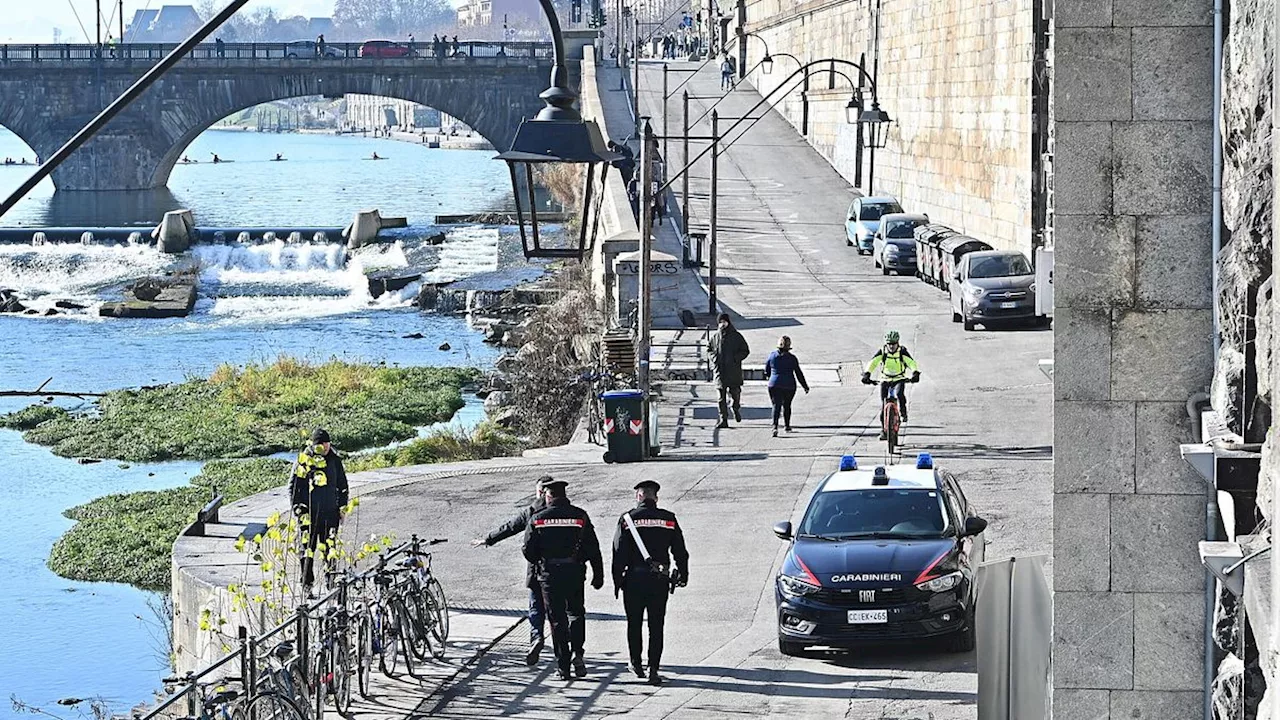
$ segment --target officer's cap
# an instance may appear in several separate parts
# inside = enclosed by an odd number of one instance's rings
[[[646,479],[641,481],[635,485],[633,489],[637,490],[650,489],[657,493],[660,489],[660,484],[653,480]]]
[[[549,490],[563,490],[567,485],[567,481],[555,479],[549,476],[546,476],[539,480],[539,486],[544,489]]]

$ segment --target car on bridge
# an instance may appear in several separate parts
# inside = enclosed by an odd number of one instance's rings
[[[289,58],[312,58],[319,57],[318,44],[315,40],[301,40],[285,43],[285,56]],[[345,57],[344,51],[330,44],[325,44],[323,56],[327,58],[338,58]]]
[[[415,56],[414,51],[406,44],[385,40],[370,40],[362,44],[359,50],[360,57],[371,58],[406,58]]]
[[[854,456],[844,456],[841,469],[827,477],[814,493],[797,529],[785,521],[774,526],[775,535],[791,543],[775,583],[779,650],[785,655],[800,655],[808,647],[849,648],[877,642],[941,638],[953,652],[969,652],[975,644],[976,569],[984,558],[986,521],[974,513],[953,474],[933,467],[932,457],[922,453],[915,464],[859,469]]]
[[[923,214],[895,213],[882,215],[877,232],[873,236],[872,256],[875,267],[882,269],[883,274],[887,275],[891,272],[916,274],[917,266],[914,229],[929,222],[928,216]]]
[[[1035,294],[1036,290],[1034,269],[1024,254],[1018,251],[990,250],[971,252],[963,256],[956,265],[948,288],[953,322],[963,322],[965,330],[972,331],[978,323],[988,327],[994,323],[1032,320],[1042,326],[1048,321],[1047,317],[1037,315]]]
[[[848,209],[846,225],[846,242],[848,246],[855,247],[859,254],[871,253],[873,248],[873,238],[880,225],[880,220],[883,215],[904,212],[896,199],[890,196],[867,196],[855,198]]]

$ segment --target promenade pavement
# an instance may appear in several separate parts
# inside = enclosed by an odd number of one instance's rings
[[[716,429],[715,387],[705,382],[663,383],[658,407],[662,457],[641,464],[603,465],[598,447],[582,444],[529,452],[526,457],[443,467],[397,468],[357,477],[361,522],[382,532],[449,537],[450,543],[436,547],[434,566],[466,628],[488,627],[495,643],[484,652],[449,658],[450,669],[430,686],[378,699],[357,717],[393,715],[450,718],[720,718],[732,716],[967,719],[977,715],[974,654],[947,654],[931,644],[789,658],[777,652],[773,580],[786,547],[770,531],[774,521],[797,520],[814,488],[850,450],[868,463],[883,457],[876,437],[877,391],[856,381],[887,329],[896,328],[923,368],[922,382],[910,388],[911,423],[904,428],[905,453],[930,451],[940,465],[956,472],[970,500],[990,522],[988,559],[1051,552],[1051,383],[1037,370],[1037,361],[1052,354],[1051,332],[1024,328],[967,332],[952,323],[945,295],[911,277],[886,277],[844,245],[843,217],[855,192],[780,116],[771,113],[721,157],[720,300],[752,346],[748,367],[759,367],[780,334],[788,334],[813,381],[813,392],[796,397],[795,432],[770,438],[769,404],[763,383],[749,382],[744,391],[744,421],[728,429]],[[692,556],[690,584],[673,595],[667,620],[666,685],[656,690],[629,675],[621,604],[610,590],[587,591],[587,679],[568,684],[555,680],[548,652],[537,669],[523,665],[527,630],[517,617],[527,601],[518,538],[488,549],[467,546],[527,503],[535,478],[546,472],[569,481],[569,497],[592,514],[607,558],[618,514],[632,505],[632,485],[642,477],[661,481],[660,503],[679,515]],[[660,111],[661,66],[645,62],[641,72],[642,109]],[[725,115],[742,115],[759,97],[745,84],[719,106]],[[714,67],[708,67],[690,82],[692,93],[711,96],[719,86]],[[706,196],[709,172],[703,163],[691,177],[695,194]],[[262,507],[240,510],[255,516],[274,500],[259,497]],[[617,91],[604,99],[608,106],[623,101]],[[606,75],[603,86],[616,86],[617,75]]]

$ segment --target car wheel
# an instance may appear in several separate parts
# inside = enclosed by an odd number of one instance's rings
[[[788,641],[779,635],[778,642],[779,652],[783,655],[789,657],[796,657],[803,656],[804,652],[804,647],[802,644]]]
[[[852,247],[854,244],[851,240],[847,239],[846,240],[846,244],[848,247]]]
[[[1050,328],[1052,320],[1050,316],[1037,316],[1034,323],[1036,327],[1041,328]]]
[[[962,320],[962,316],[960,313],[952,311],[952,323],[960,323]]]
[[[969,612],[966,618],[965,628],[947,637],[946,642],[946,647],[947,651],[955,653],[966,653],[971,652],[975,649],[976,643],[976,639],[975,616],[973,612]]]
[[[890,275],[891,271],[887,266],[882,264],[881,267],[882,270],[882,274],[886,276]]]
[[[972,331],[976,329],[976,324],[971,318],[966,315],[962,317],[964,329],[966,331]]]
[[[602,459],[606,464],[610,464],[614,462],[614,458],[612,452],[605,452]]]

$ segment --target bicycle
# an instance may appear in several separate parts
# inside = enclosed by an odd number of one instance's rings
[[[193,715],[184,716],[181,720],[305,720],[304,715],[293,701],[272,690],[266,690],[255,693],[246,699],[241,691],[227,688],[226,684],[242,684],[243,680],[238,677],[227,677],[204,683],[198,682],[194,673],[189,672],[184,675],[165,678],[162,682],[166,685],[182,684],[190,686],[188,691],[197,701],[191,708],[198,708]]]
[[[420,652],[419,657],[426,661],[426,653],[437,659],[443,659],[449,630],[448,603],[441,584],[431,571],[431,553],[420,550],[420,540],[414,535],[411,541],[411,546],[407,553],[410,557],[402,564],[413,572],[408,574],[410,587],[406,589],[412,602],[405,605],[413,609],[416,630],[421,636],[422,641],[414,646],[425,645],[426,652]],[[427,541],[429,546],[447,542],[447,539],[438,538]]]
[[[313,702],[316,698],[317,687],[308,680],[315,678],[314,674],[309,677],[304,670],[304,658],[297,654],[293,640],[284,640],[273,647],[267,654],[268,668],[258,679],[254,696],[274,694],[291,704],[302,720],[318,720],[324,713]]]
[[[888,455],[891,459],[896,450],[900,448],[900,441],[901,415],[899,403],[899,394],[902,387],[905,383],[914,381],[906,379],[883,381],[888,387],[885,398],[879,416],[881,428],[888,450]],[[871,380],[868,384],[881,385],[882,381]]]
[[[330,607],[320,619],[317,654],[314,663],[314,687],[316,707],[323,708],[326,695],[333,698],[334,707],[340,715],[346,715],[351,706],[351,668],[350,615],[344,607]]]

